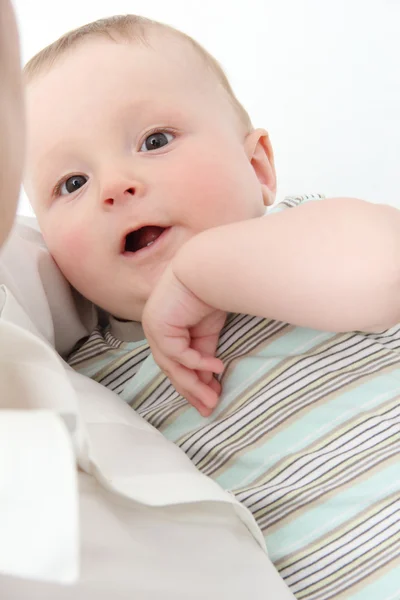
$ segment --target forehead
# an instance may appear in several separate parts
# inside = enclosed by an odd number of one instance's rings
[[[90,38],[80,41],[76,47],[57,59],[54,65],[49,70],[32,81],[27,87],[28,121],[31,115],[37,119],[45,107],[48,118],[48,111],[53,109],[60,114],[65,108],[72,117],[71,112],[88,109],[93,117],[97,106],[123,105],[125,101],[141,101],[145,103],[152,99],[173,97],[178,104],[192,94],[205,98],[208,104],[226,102],[222,88],[216,77],[209,72],[203,60],[188,43],[170,35],[162,34],[151,38],[148,45],[139,41],[128,43],[118,43],[102,38]]]

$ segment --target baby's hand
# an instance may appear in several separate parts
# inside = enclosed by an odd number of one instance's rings
[[[174,274],[172,268],[168,267],[163,274],[146,304],[142,315],[142,324],[155,360],[171,381],[178,392],[204,416],[210,415],[218,401],[221,389],[220,383],[214,377],[213,373],[222,373],[224,367],[222,361],[215,356],[219,335],[226,318],[226,313],[204,303],[180,282]]]

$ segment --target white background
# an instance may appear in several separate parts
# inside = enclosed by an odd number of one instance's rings
[[[278,197],[293,193],[319,192],[328,195],[347,195],[400,206],[399,180],[400,135],[400,0],[126,0],[14,0],[20,31],[24,62],[39,50],[68,30],[95,19],[114,14],[135,13],[171,24],[196,38],[217,58],[225,69],[236,94],[249,112],[254,125],[268,128],[274,146],[279,185]],[[22,196],[19,211],[28,215],[30,211],[26,198]]]

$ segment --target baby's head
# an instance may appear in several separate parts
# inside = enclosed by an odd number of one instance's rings
[[[98,21],[68,34],[41,52],[26,67],[28,143],[25,184],[48,247],[65,276],[77,290],[102,308],[120,318],[140,320],[143,308],[156,282],[179,248],[194,235],[208,228],[260,216],[275,197],[275,176],[271,146],[265,130],[253,129],[249,117],[234,95],[218,63],[199,45],[184,34],[164,25],[131,15]]]

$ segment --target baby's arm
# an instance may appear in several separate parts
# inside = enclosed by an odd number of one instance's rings
[[[386,329],[400,320],[400,211],[390,206],[374,204],[352,198],[332,198],[305,204],[268,216],[210,229],[189,240],[173,260],[172,267],[177,278],[200,299],[210,305],[226,311],[257,315],[312,328],[331,331],[376,330]]]
[[[307,204],[264,217],[217,227],[198,234],[182,247],[164,273],[148,300],[143,315],[143,326],[155,359],[179,392],[204,415],[210,414],[218,401],[220,388],[212,373],[221,373],[223,365],[215,356],[219,334],[223,326],[226,312],[237,312],[267,317],[296,325],[331,331],[382,330],[400,321],[400,211],[389,206],[375,205],[357,199],[336,198]]]

